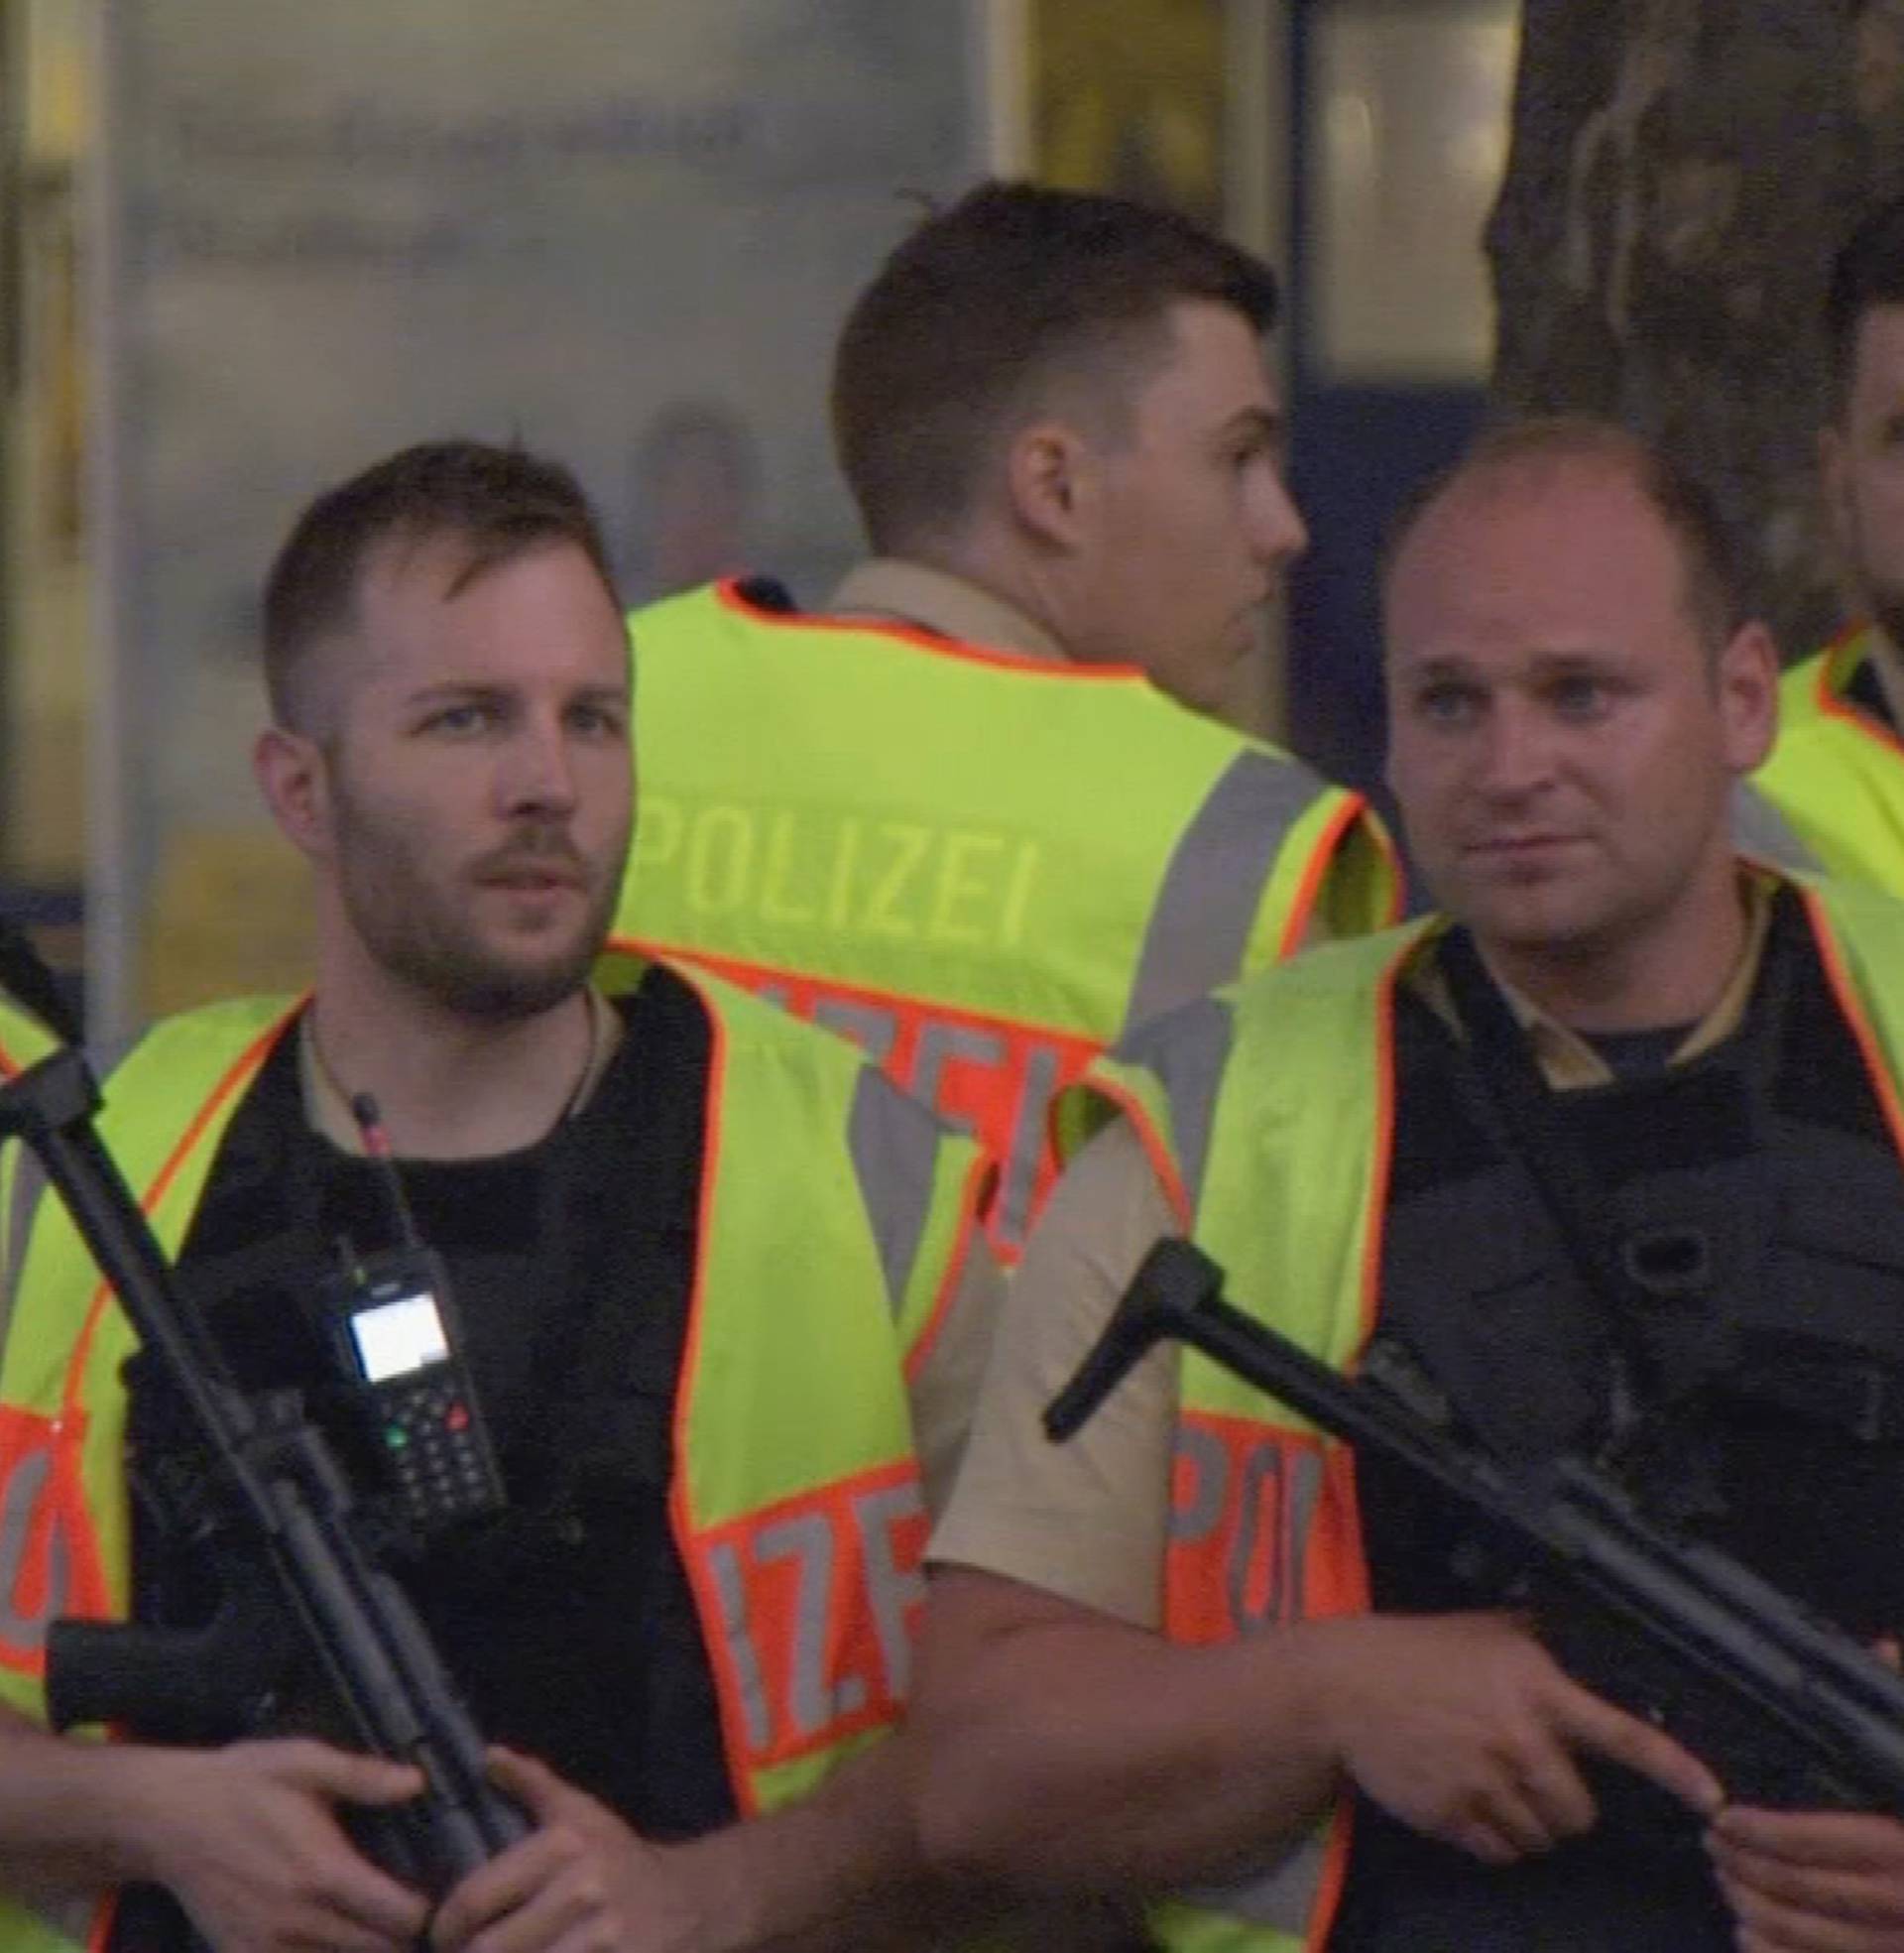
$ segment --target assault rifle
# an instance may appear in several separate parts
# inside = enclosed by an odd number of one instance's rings
[[[99,1092],[82,1056],[70,1047],[41,1061],[0,1091],[0,1137],[18,1137],[33,1151],[140,1338],[182,1403],[209,1461],[210,1482],[189,1501],[190,1520],[200,1532],[237,1533],[270,1588],[230,1581],[223,1612],[205,1631],[183,1635],[79,1621],[55,1622],[48,1644],[49,1712],[55,1728],[114,1720],[153,1740],[212,1741],[270,1713],[282,1660],[298,1643],[315,1659],[363,1749],[421,1769],[426,1788],[407,1804],[364,1814],[372,1850],[390,1870],[435,1897],[528,1832],[527,1819],[485,1776],[483,1742],[405,1594],[359,1540],[347,1479],[293,1392],[254,1402],[239,1391],[213,1338],[182,1299],[149,1224],[90,1123]]]
[[[1149,1253],[1100,1340],[1043,1414],[1047,1434],[1056,1441],[1075,1433],[1132,1366],[1163,1337],[1185,1342],[1359,1451],[1401,1470],[1459,1517],[1484,1551],[1489,1570],[1488,1604],[1528,1608],[1544,1641],[1583,1684],[1666,1729],[1717,1772],[1733,1800],[1789,1809],[1872,1809],[1904,1818],[1904,1679],[1856,1643],[1720,1550],[1672,1534],[1645,1521],[1619,1486],[1591,1464],[1569,1457],[1533,1473],[1512,1473],[1441,1428],[1432,1381],[1374,1348],[1360,1378],[1350,1381],[1222,1299],[1223,1271],[1186,1240],[1167,1240]]]

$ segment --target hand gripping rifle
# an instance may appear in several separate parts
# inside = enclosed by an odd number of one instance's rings
[[[239,1391],[211,1334],[182,1299],[151,1227],[92,1127],[98,1088],[80,1052],[64,1048],[0,1089],[0,1137],[17,1137],[33,1150],[143,1343],[178,1395],[211,1462],[217,1525],[239,1529],[270,1576],[277,1605],[260,1608],[257,1594],[227,1593],[228,1619],[199,1635],[173,1636],[137,1628],[71,1621],[54,1624],[48,1649],[49,1710],[55,1728],[110,1719],[147,1736],[187,1727],[230,1678],[206,1651],[245,1643],[283,1647],[287,1636],[265,1632],[288,1616],[295,1635],[315,1657],[364,1749],[420,1768],[426,1785],[417,1799],[375,1814],[376,1856],[434,1898],[528,1832],[527,1819],[485,1776],[483,1743],[415,1611],[393,1577],[376,1566],[356,1534],[348,1481],[293,1392],[255,1403]],[[163,1703],[156,1717],[141,1716],[149,1697]]]
[[[1904,1679],[1858,1644],[1718,1549],[1670,1534],[1645,1521],[1619,1486],[1587,1462],[1569,1457],[1533,1473],[1513,1474],[1446,1432],[1432,1413],[1433,1384],[1422,1374],[1384,1365],[1379,1343],[1357,1380],[1348,1380],[1222,1298],[1222,1270],[1187,1241],[1169,1240],[1151,1250],[1099,1341],[1043,1414],[1047,1435],[1059,1441],[1077,1430],[1136,1362],[1163,1337],[1183,1341],[1364,1454],[1399,1469],[1457,1516],[1484,1549],[1494,1589],[1488,1604],[1530,1608],[1542,1638],[1583,1684],[1665,1728],[1718,1773],[1733,1800],[1783,1808],[1874,1810],[1904,1818]]]

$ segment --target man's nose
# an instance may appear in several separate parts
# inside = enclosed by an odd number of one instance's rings
[[[577,798],[575,770],[565,730],[558,722],[536,718],[525,723],[518,737],[510,742],[499,786],[508,812],[538,810],[566,812],[572,809]]]
[[[1496,697],[1481,732],[1481,782],[1490,792],[1505,795],[1521,794],[1544,786],[1553,776],[1554,750],[1551,729],[1543,715],[1530,704],[1508,696]]]
[[[1309,538],[1307,527],[1293,498],[1279,475],[1272,475],[1259,498],[1252,530],[1252,547],[1258,561],[1272,569],[1285,568],[1307,549]]]

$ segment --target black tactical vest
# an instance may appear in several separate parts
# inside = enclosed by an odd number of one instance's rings
[[[486,1737],[539,1757],[654,1838],[693,1836],[734,1818],[711,1670],[667,1518],[673,1409],[693,1280],[710,1040],[704,1010],[680,980],[656,968],[623,1009],[626,1037],[589,1105],[535,1148],[498,1160],[400,1166],[419,1232],[447,1261],[475,1378],[511,1496],[511,1511],[397,1556],[395,1565]],[[309,1280],[334,1264],[339,1233],[365,1249],[387,1245],[389,1211],[368,1169],[311,1135],[300,1116],[295,1038],[283,1039],[229,1129],[179,1264],[243,1383],[254,1390],[297,1382],[357,1474],[370,1468],[332,1380],[339,1374],[309,1310]],[[135,1522],[134,1580],[137,1618],[178,1624],[202,1619],[209,1593],[199,1558]],[[134,1363],[129,1436],[138,1450],[176,1444],[176,1414]],[[114,1946],[142,1952],[191,1943],[162,1924],[143,1893],[126,1904]],[[324,1728],[315,1701],[298,1719]]]
[[[1396,1003],[1396,1122],[1377,1333],[1398,1340],[1440,1385],[1468,1435],[1515,1466],[1574,1450],[1601,1459],[1657,1515],[1721,1545],[1864,1639],[1904,1624],[1904,1556],[1895,1549],[1895,1516],[1904,1501],[1904,1174],[1855,1042],[1834,1000],[1800,903],[1779,895],[1760,971],[1740,1032],[1698,1059],[1645,1076],[1563,1094],[1546,1090],[1506,1007],[1459,932],[1440,951],[1468,1036],[1460,1039],[1424,1001],[1404,991]],[[1364,1806],[1338,1937],[1338,1953],[1388,1953],[1397,1948],[1722,1949],[1731,1934],[1689,1826],[1666,1801],[1609,1775],[1596,1780],[1603,1823],[1591,1837],[1501,1874],[1410,1834]],[[1377,1466],[1357,1473],[1375,1607],[1391,1612],[1475,1606],[1459,1529]]]

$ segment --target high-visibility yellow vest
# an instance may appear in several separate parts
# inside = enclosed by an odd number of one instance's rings
[[[894,1722],[905,1696],[927,1523],[912,1444],[906,1383],[930,1344],[973,1239],[985,1161],[849,1048],[703,975],[689,974],[713,1027],[699,1247],[682,1377],[677,1391],[671,1518],[710,1656],[730,1776],[743,1813],[767,1811],[806,1793],[838,1761]],[[126,1405],[118,1372],[137,1339],[35,1165],[10,1148],[0,1178],[0,1202],[25,1213],[20,1254],[8,1271],[8,1330],[0,1373],[0,1696],[44,1721],[44,1646],[49,1621],[62,1613],[122,1619],[129,1598],[129,1517],[120,1460]],[[283,1000],[251,1000],[167,1019],[146,1035],[105,1081],[100,1130],[170,1255],[182,1242],[228,1121],[297,1009]],[[80,1935],[0,1907],[0,1947],[71,1947]]]
[[[1809,868],[1877,887],[1904,898],[1904,746],[1891,729],[1847,699],[1845,690],[1872,651],[1873,626],[1850,632],[1786,673],[1780,685],[1780,734],[1771,756],[1750,780],[1750,791],[1786,829],[1784,841],[1748,816],[1739,825],[1740,842],[1784,867]]]
[[[993,1237],[1012,1256],[1053,1170],[1045,1135],[1049,1102],[1101,1049],[1152,1016],[1291,953],[1321,907],[1343,933],[1381,926],[1397,914],[1398,886],[1387,838],[1360,795],[1329,787],[1287,756],[1176,704],[1134,669],[1068,665],[966,645],[884,623],[774,613],[726,583],[662,602],[633,617],[638,825],[615,932],[624,945],[690,958],[857,1041],[906,1088],[979,1137],[1003,1164]]]
[[[1227,1297],[1340,1371],[1352,1368],[1375,1323],[1394,1117],[1393,989],[1400,973],[1433,922],[1330,947],[1192,1009],[1119,1058],[1103,1060],[1059,1108],[1060,1147],[1067,1156],[1117,1111],[1132,1119],[1181,1225],[1225,1270]],[[1264,1628],[1368,1609],[1368,1583],[1348,1450],[1196,1351],[1184,1349],[1164,1591],[1165,1632],[1181,1643],[1222,1643]],[[1292,1953],[1325,1945],[1348,1862],[1346,1807],[1249,1879],[1156,1907],[1154,1927],[1172,1953]],[[1800,886],[1831,987],[1861,1051],[1894,1144],[1904,1156],[1904,908],[1869,890],[1829,883]]]
[[[0,1084],[53,1051],[59,1041],[38,1018],[0,993]]]

